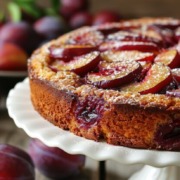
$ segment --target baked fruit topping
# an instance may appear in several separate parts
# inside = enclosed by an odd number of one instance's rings
[[[143,81],[138,83],[133,83],[122,88],[121,90],[123,91],[138,92],[142,94],[152,93],[156,93],[162,89],[164,87],[169,84],[172,80],[172,76],[169,68],[168,67],[163,65],[159,63],[154,63],[151,68],[147,73],[147,74]]]
[[[154,52],[159,51],[159,49],[157,45],[151,42],[142,42],[136,41],[138,42],[134,41],[107,41],[109,42],[105,42],[100,45],[99,49],[101,52],[109,50],[136,50],[144,52]]]
[[[171,50],[167,50],[157,55],[154,61],[157,62],[159,62],[165,65],[171,67],[169,68],[173,68],[180,67],[180,56],[178,52],[176,51],[178,50],[172,49]]]
[[[104,110],[104,101],[103,99],[99,99],[92,96],[87,96],[85,99],[81,100],[79,99],[75,107],[75,115],[78,121],[81,125],[82,127],[89,128],[87,127],[92,126],[98,123],[97,122],[101,117]]]
[[[153,61],[155,56],[153,55],[155,54],[147,52],[133,51],[116,51],[110,50],[108,51],[103,52],[105,53],[101,53],[102,58],[106,61],[109,62],[127,61],[143,61],[150,62],[148,61],[152,62]]]
[[[142,31],[138,29],[138,30],[128,31],[120,31],[113,34],[111,34],[107,36],[107,40],[112,41],[116,40],[117,41],[123,41],[144,42],[152,42],[156,44],[160,44],[161,43],[161,39],[160,37],[156,38],[154,34],[154,38],[151,34],[150,36],[150,33],[152,34],[152,32],[147,32],[145,33]],[[153,32],[155,33],[154,30]],[[139,30],[139,32],[137,31]]]
[[[92,52],[90,51],[95,51],[96,49],[96,47],[89,45],[66,45],[62,46],[52,46],[49,48],[50,52],[50,58],[55,59],[57,59],[62,60],[66,62],[71,61],[75,56],[79,56]]]
[[[158,149],[163,149],[174,150],[179,151],[180,149],[180,143],[179,139],[180,133],[180,124],[179,120],[175,119],[173,123],[166,125],[164,125],[160,126],[157,132],[155,139],[158,143],[159,144]]]
[[[176,81],[180,83],[180,68],[175,68],[177,69],[173,69],[171,70],[172,74]]]
[[[103,24],[95,27],[95,29],[101,32],[104,36],[108,36],[110,34],[120,31],[122,27],[118,24],[120,23],[113,23],[109,24]]]
[[[84,27],[69,33],[43,46],[32,55],[28,63],[31,92],[31,97],[34,107],[41,115],[54,124],[64,129],[69,130],[77,135],[96,141],[104,140],[108,143],[116,145],[120,145],[137,148],[172,150],[180,151],[180,89],[180,47],[179,36],[180,20],[169,18],[143,18],[140,19],[124,21],[117,23],[111,23],[90,27]]]
[[[122,62],[113,63],[109,63],[103,62],[99,64],[101,70],[97,73],[91,73],[87,75],[87,77],[86,82],[94,85],[98,87],[104,88],[108,88],[119,87],[120,85],[128,83],[133,81],[140,75],[142,68],[140,64],[140,63],[133,61],[120,61]]]
[[[177,41],[179,41],[180,39],[180,27],[178,27],[175,31],[175,36]]]
[[[150,28],[145,29],[147,30],[139,29],[135,29],[131,30],[131,32],[137,33],[144,38],[147,38],[144,40],[148,40],[160,45],[162,45],[163,39],[161,35],[157,31],[152,29],[153,28],[148,27]]]
[[[96,46],[101,44],[102,43],[104,39],[104,35],[99,31],[95,31],[95,30],[93,31],[84,31],[74,35],[75,36],[73,36],[69,38],[67,43],[69,44],[73,44],[88,45]]]
[[[96,67],[101,59],[100,57],[100,53],[97,51],[93,51],[89,53],[84,55],[78,56],[74,56],[70,61],[66,62],[62,59],[63,60],[54,60],[50,63],[50,67],[53,69],[56,69],[58,71],[72,71],[79,75],[83,75],[92,70]]]
[[[176,97],[180,97],[180,87],[179,89],[171,90],[172,91],[167,91],[167,95]]]

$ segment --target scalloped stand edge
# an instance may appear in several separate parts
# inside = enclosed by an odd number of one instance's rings
[[[179,180],[180,174],[180,160],[179,162],[180,153],[176,152],[149,151],[142,150],[138,150],[122,147],[116,147],[104,144],[106,152],[107,152],[109,148],[111,150],[109,151],[114,150],[114,151],[118,157],[122,157],[121,160],[117,160],[117,157],[111,155],[111,156],[107,155],[103,156],[104,157],[96,155],[98,156],[93,155],[94,159],[101,161],[111,159],[123,164],[137,164],[141,163],[148,164],[150,165],[145,165],[141,170],[132,175],[129,179],[130,180]],[[28,94],[28,92],[23,94],[19,93],[19,90],[23,90],[24,89],[28,91],[29,91],[28,86],[28,78],[27,78],[22,82],[18,83],[13,90],[11,90],[8,96],[7,101],[7,106],[9,115],[13,118],[17,126],[24,129],[27,134],[32,137],[35,137],[31,133],[27,131],[27,128],[20,123],[22,123],[18,118],[17,114],[21,112],[16,112],[17,106],[16,108],[17,103],[13,99],[13,98],[17,98],[16,96],[20,97],[26,95],[26,99]],[[105,167],[105,163],[103,162],[104,163],[103,167],[99,168],[103,168],[101,176],[105,178],[106,174]],[[67,148],[63,147],[63,144],[57,144],[65,151],[72,154],[75,152],[70,152]],[[92,159],[92,156],[85,151],[89,151],[87,149],[83,150],[81,149],[80,153],[87,155],[89,155]],[[45,139],[40,136],[39,137],[44,143]],[[27,100],[23,102],[27,103],[31,100],[25,99]],[[23,106],[24,105],[20,102],[19,106]],[[33,114],[35,117],[34,112],[35,112],[33,109]],[[48,144],[47,141],[45,144],[49,145]],[[50,147],[53,144],[49,144]],[[23,123],[24,121],[26,119],[23,119]],[[127,156],[124,155],[126,154]]]

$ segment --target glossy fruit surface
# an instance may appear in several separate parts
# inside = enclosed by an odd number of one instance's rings
[[[63,46],[52,46],[49,48],[50,54],[50,58],[55,59],[63,60],[64,62],[68,62],[72,60],[76,56],[80,56],[84,54],[90,53],[91,51],[95,51],[96,49],[96,47],[89,45],[65,45]]]
[[[86,79],[87,83],[93,84],[94,85],[98,87],[105,88],[109,88],[118,87],[124,84],[131,82],[137,78],[140,75],[142,68],[140,64],[134,61],[133,62],[129,61],[123,61],[119,62],[113,63],[108,63],[104,62],[100,63],[99,67],[101,70],[97,73],[88,74]]]
[[[128,41],[133,42],[131,41],[136,42],[148,42],[153,43],[158,45],[162,45],[160,44],[162,43],[160,38],[158,37],[157,36],[154,32],[155,31],[151,32],[149,31],[143,32],[143,31],[138,29],[138,30],[132,28],[132,29],[128,31],[127,29],[116,32],[112,34],[110,34],[107,36],[107,40],[112,41]]]
[[[158,46],[156,44],[149,42],[142,42],[126,41],[108,41],[110,42],[105,42],[100,45],[99,49],[100,51],[113,50],[135,50],[145,52],[155,52],[159,50]]]
[[[173,76],[176,80],[176,81],[180,83],[180,68],[176,68],[171,70]]]
[[[45,16],[47,17],[44,17],[36,21],[34,25],[34,28],[39,35],[43,38],[47,40],[53,39],[56,38],[65,32],[66,28],[66,26],[65,22],[61,19],[57,17],[49,16]]]
[[[17,46],[17,45],[7,42],[4,42],[0,43],[0,70],[13,70],[17,71],[22,70],[26,70],[27,66],[27,57],[28,57],[24,50]]]
[[[52,62],[50,65],[50,67],[54,69],[61,70],[72,71],[79,75],[83,75],[92,70],[96,68],[96,67],[100,61],[101,60],[100,55],[98,51],[94,51],[87,54],[80,56],[75,56],[71,61],[67,62],[57,60]]]
[[[84,99],[78,100],[76,105],[75,106],[75,115],[78,122],[85,129],[90,127],[97,123],[100,119],[105,109],[104,104],[105,103],[104,100],[90,95]]]
[[[4,144],[0,144],[0,158],[1,156],[0,165],[0,179],[5,180],[11,179],[12,180],[20,179],[35,180],[35,175],[34,166],[30,156],[24,151],[16,147],[10,145]]]
[[[163,42],[163,46],[166,48],[170,47],[176,44],[177,42],[175,36],[174,37],[174,32],[170,29],[165,28],[161,28],[157,26],[154,26],[153,29],[158,33],[159,33],[162,38]]]
[[[29,24],[25,22],[21,22],[15,23],[10,22],[8,23],[7,23],[1,28],[0,33],[0,40],[6,42],[10,42],[15,44],[19,46],[25,50],[26,51],[30,53],[39,45],[39,39],[37,35],[33,29]]]
[[[180,120],[175,118],[171,123],[159,126],[158,130],[155,137],[155,140],[158,144],[158,148],[169,150],[179,151],[180,149],[179,132],[180,125],[179,121]]]
[[[29,152],[31,156],[36,167],[41,173],[50,178],[57,179],[69,178],[76,175],[80,173],[81,168],[84,166],[85,160],[85,156],[81,155],[72,155],[68,154],[60,149],[55,147],[49,147],[47,146],[37,139],[33,139],[30,141],[29,148]]]
[[[174,89],[176,90],[167,91],[166,94],[173,97],[179,97],[180,99],[180,89]]]
[[[168,19],[170,18],[162,20],[160,21],[158,21],[152,25],[155,27],[161,29],[175,30],[176,28],[180,26],[180,24],[179,20],[175,19],[170,19],[172,18]]]
[[[95,25],[95,29],[103,33],[103,36],[104,34],[107,38],[109,34],[110,35],[118,32],[121,30],[123,30],[128,29],[126,27],[122,28],[122,26],[115,22],[116,23],[107,23],[96,26]],[[130,28],[129,26],[128,28]]]
[[[70,19],[69,23],[71,28],[74,29],[84,26],[86,26],[91,25],[92,21],[92,17],[93,18],[91,14],[87,12],[79,12],[75,14],[70,18]]]
[[[155,63],[150,69],[147,73],[147,74],[143,81],[138,83],[133,83],[122,88],[120,89],[123,91],[135,92],[136,93],[138,92],[142,94],[155,93],[156,93],[162,89],[172,81],[172,78],[170,70],[168,67],[163,65],[159,63]]]
[[[77,34],[69,40],[70,45],[71,44],[86,45],[98,46],[99,45],[103,42],[104,38],[104,36],[100,31],[96,31],[96,30],[94,31],[85,31],[78,34]]]
[[[180,67],[180,56],[178,52],[176,51],[178,50],[173,49],[175,50],[171,49],[173,50],[167,50],[157,55],[154,61],[157,62],[159,62],[170,67],[171,68],[176,68]]]
[[[133,93],[138,93],[145,94],[149,93],[166,94],[166,91],[177,89],[180,81],[178,69],[180,68],[180,44],[178,41],[179,21],[170,22],[163,19],[159,21],[149,19],[145,23],[144,20],[136,21],[127,21],[101,24],[97,26],[85,27],[70,34],[69,38],[65,39],[63,47],[53,46],[49,48],[50,52],[49,56],[51,60],[49,66],[54,71],[70,71],[74,72],[78,75],[80,75],[81,82],[87,84],[98,87],[97,88],[112,89],[116,91],[129,91]]]
[[[60,12],[64,18],[68,19],[74,14],[77,12],[85,10],[87,10],[89,4],[88,0],[60,0],[61,5],[60,8]]]
[[[104,60],[108,62],[112,62],[127,61],[143,61],[152,62],[154,59],[154,54],[152,53],[146,52],[134,51],[136,50],[132,51],[120,51],[122,50],[117,51],[109,50],[110,51],[106,51],[102,53],[101,54],[101,55]]]
[[[178,27],[175,31],[175,37],[177,40],[178,42],[180,39],[180,27]]]
[[[105,11],[102,11],[96,14],[93,21],[93,25],[98,25],[111,22],[118,22],[120,19],[120,15],[117,13],[113,11],[107,10],[103,10]]]
[[[138,37],[139,35],[139,39],[146,41],[154,42],[155,43],[161,46],[163,45],[163,38],[160,33],[155,30],[151,29],[152,28],[147,28],[145,32],[143,29],[139,29],[133,28],[135,29],[131,29],[131,32],[135,33],[134,36]],[[137,39],[138,41],[138,38]]]

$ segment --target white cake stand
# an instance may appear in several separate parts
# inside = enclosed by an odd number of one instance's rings
[[[17,84],[10,92],[7,99],[7,106],[9,114],[14,120],[16,125],[20,128],[23,128],[26,133],[31,137],[40,139],[42,142],[51,147],[58,147],[71,154],[83,154],[92,158],[99,161],[112,160],[116,161],[122,164],[145,164],[144,168],[139,171],[130,177],[130,180],[178,180],[180,177],[180,152],[161,151],[145,150],[139,149],[135,149],[119,146],[110,145],[104,142],[97,142],[76,136],[68,131],[65,131],[44,120],[33,108],[30,98],[29,83],[28,79],[26,79],[22,82]]]

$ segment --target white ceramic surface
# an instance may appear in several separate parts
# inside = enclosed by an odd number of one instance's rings
[[[179,180],[180,176],[180,167],[172,166],[162,168],[158,168],[146,165],[141,169],[141,170],[133,174],[129,179],[130,180]]]
[[[119,162],[123,164],[135,164],[140,163],[158,167],[163,167],[173,165],[180,166],[180,152],[157,151],[127,148],[126,147],[110,145],[104,142],[97,142],[76,136],[68,131],[65,131],[55,126],[42,118],[34,109],[31,103],[30,96],[29,83],[28,79],[24,79],[26,80],[17,84],[10,92],[7,99],[7,107],[10,115],[14,120],[16,124],[19,128],[23,128],[28,135],[33,138],[38,138],[47,145],[53,147],[58,147],[71,154],[83,154],[88,156],[96,160],[106,160],[110,159]]]

